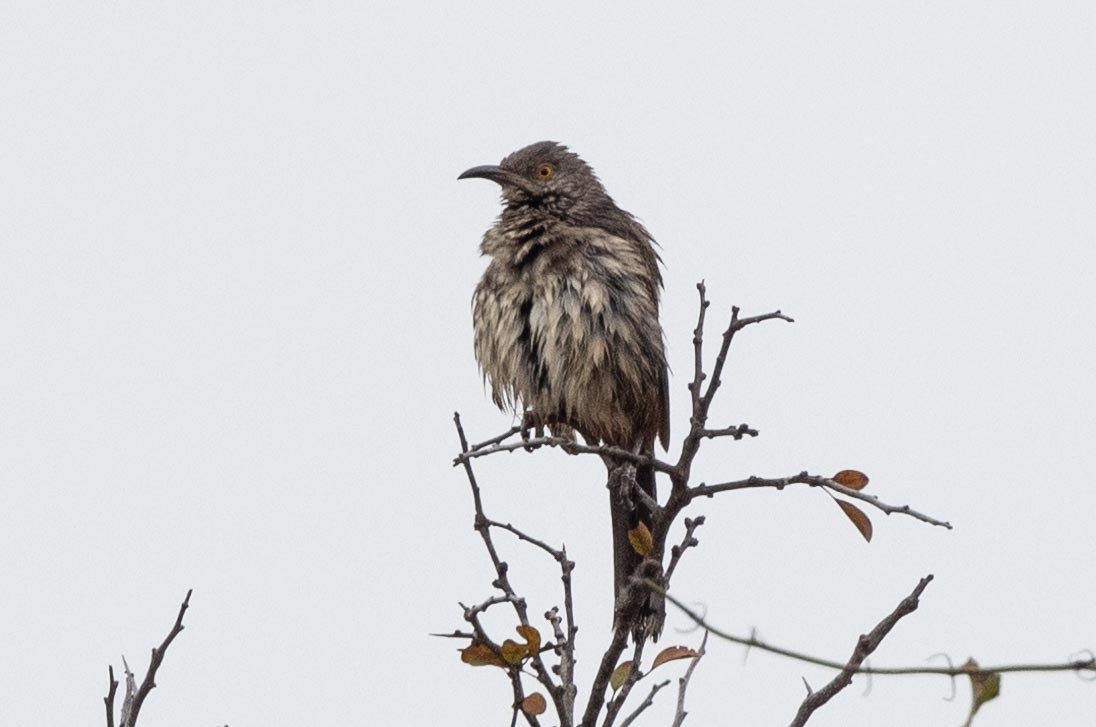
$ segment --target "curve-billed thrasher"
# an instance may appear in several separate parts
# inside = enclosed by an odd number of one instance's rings
[[[505,207],[497,223],[485,233],[480,250],[491,259],[473,297],[475,353],[499,407],[523,413],[525,425],[550,426],[558,436],[575,429],[589,441],[652,455],[656,435],[666,448],[669,435],[668,381],[662,329],[658,319],[661,274],[652,236],[631,214],[618,208],[585,161],[556,142],[538,142],[507,156],[499,165],[473,167],[458,178],[485,178],[500,184]],[[621,594],[643,558],[629,542],[628,531],[644,520],[649,525],[649,511],[629,489],[632,467],[607,459],[610,486],[616,599],[615,623],[627,625],[636,640],[659,637],[665,615],[662,597],[632,598],[631,614]],[[641,466],[634,474],[636,482],[653,498],[656,494],[653,468]]]

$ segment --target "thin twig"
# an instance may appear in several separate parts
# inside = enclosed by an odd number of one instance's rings
[[[931,575],[921,579],[910,595],[903,599],[893,611],[876,625],[872,631],[859,637],[855,648],[847,663],[837,675],[821,689],[811,692],[802,703],[789,727],[803,727],[814,712],[850,684],[854,675],[859,671],[865,659],[876,650],[883,640],[900,620],[918,608],[920,596],[932,579]]]
[[[735,334],[747,326],[769,320],[795,321],[778,310],[770,313],[744,318],[739,318],[739,307],[732,307],[732,317],[723,335],[721,344],[710,377],[703,370],[703,340],[706,311],[710,304],[706,297],[706,288],[702,280],[697,286],[700,299],[698,320],[694,333],[694,376],[689,385],[692,407],[689,430],[683,442],[680,456],[676,465],[670,473],[673,489],[667,507],[669,520],[674,519],[687,502],[681,499],[689,479],[692,465],[699,450],[701,440],[708,437],[707,432],[720,430],[707,430],[706,425],[711,405],[722,381],[722,375],[727,359],[730,346]],[[708,378],[707,388],[702,392],[702,382]]]
[[[679,684],[677,706],[672,727],[681,727],[687,715],[685,708],[685,700],[687,688],[697,665],[706,652],[706,645],[709,632],[705,631],[700,647],[696,654],[693,658],[683,677],[679,678]]]
[[[480,603],[469,607],[463,604],[459,604],[464,610],[464,616],[467,621],[471,622],[482,613],[486,612],[490,608],[496,605],[507,603],[512,604],[516,606],[522,599],[514,594],[508,593],[503,594],[490,597]]]
[[[518,433],[522,432],[522,426],[513,426],[508,430],[501,434],[479,443],[473,444],[469,446],[469,452],[474,452],[499,443]]]
[[[670,580],[684,552],[692,547],[696,547],[699,543],[698,539],[694,535],[696,529],[705,523],[705,517],[702,515],[695,518],[686,518],[684,522],[686,527],[686,533],[680,545],[675,545],[671,550],[671,557],[664,577],[665,589],[669,587]]]
[[[730,346],[735,334],[748,326],[770,320],[781,320],[791,323],[795,320],[778,310],[773,312],[745,318],[739,318],[739,310],[738,306],[732,306],[732,318],[723,335],[723,340],[714,365],[707,388],[703,396],[703,402],[705,406],[705,416],[716,393],[722,382],[722,374],[728,355]]]
[[[511,533],[515,535],[518,539],[529,543],[539,548],[549,554],[555,561],[560,562],[566,559],[564,552],[553,548],[544,542],[523,532],[509,523],[504,523],[486,518],[485,519],[486,524],[490,527],[496,527]]]
[[[638,640],[634,643],[630,669],[614,698],[609,701],[606,707],[606,715],[601,727],[611,727],[627,699],[636,682],[644,675],[640,667],[643,653],[647,640],[643,638]]]
[[[895,506],[884,503],[877,497],[842,485],[829,478],[810,474],[804,471],[792,476],[777,478],[750,477],[740,480],[711,485],[703,484],[687,489],[686,498],[691,500],[701,497],[710,497],[721,492],[757,488],[770,488],[781,490],[790,485],[800,484],[823,488],[866,503],[888,514],[899,514],[906,515],[930,524],[952,530],[951,524],[914,510],[909,505]]]
[[[742,439],[747,436],[752,438],[759,436],[758,430],[752,428],[745,424],[738,425],[715,430],[709,429],[701,429],[699,433],[701,437],[711,439],[721,437],[731,437],[737,441]]]
[[[621,723],[621,727],[629,727],[642,712],[653,705],[654,699],[658,692],[669,684],[671,680],[667,679],[653,685],[650,691],[644,700]]]
[[[637,466],[650,465],[657,471],[668,473],[674,472],[674,465],[650,456],[633,452],[622,448],[605,445],[596,446],[579,443],[567,438],[552,436],[542,436],[507,444],[500,443],[509,433],[488,440],[478,449],[471,449],[463,451],[454,458],[453,465],[458,466],[470,460],[505,452],[524,451],[531,452],[544,447],[561,448],[569,454],[585,454],[596,455],[630,463]]]
[[[711,304],[706,298],[706,287],[703,280],[696,285],[699,295],[699,310],[697,324],[693,332],[694,356],[694,373],[693,378],[688,387],[691,393],[694,406],[694,416],[696,413],[696,405],[700,398],[700,388],[706,376],[703,370],[703,338],[706,313]]]
[[[573,723],[574,708],[577,695],[577,686],[574,679],[575,657],[575,640],[578,629],[575,618],[571,575],[575,566],[574,562],[567,559],[565,547],[561,564],[561,578],[564,595],[564,608],[567,630],[559,665],[562,690],[561,700],[565,709],[565,716],[560,718],[568,725]]]

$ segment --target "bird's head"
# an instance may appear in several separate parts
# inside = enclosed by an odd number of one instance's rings
[[[500,185],[503,197],[508,205],[530,205],[561,218],[573,215],[585,208],[608,201],[608,196],[591,168],[576,154],[557,142],[543,141],[532,144],[510,154],[498,165],[477,166],[463,172],[457,179],[480,178],[492,180]]]

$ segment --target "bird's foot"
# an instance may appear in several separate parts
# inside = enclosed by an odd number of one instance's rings
[[[527,442],[531,439],[531,435],[540,438],[544,436],[545,424],[544,420],[538,413],[531,410],[527,410],[523,413],[520,433],[522,441]],[[528,445],[524,448],[528,451],[532,451],[536,448]]]

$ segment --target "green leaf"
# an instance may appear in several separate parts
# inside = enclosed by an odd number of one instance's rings
[[[623,685],[627,678],[632,667],[633,661],[629,660],[621,663],[615,668],[610,677],[610,686],[615,693]]]

